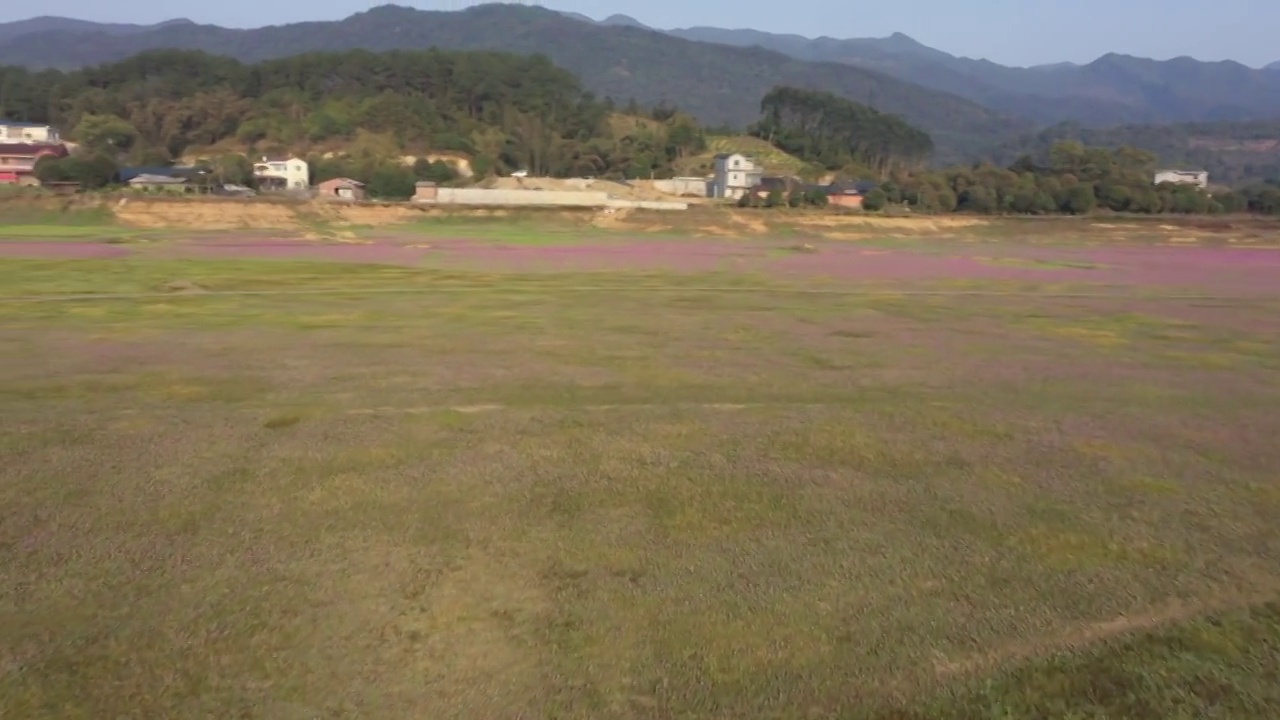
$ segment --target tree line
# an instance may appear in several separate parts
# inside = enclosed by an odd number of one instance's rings
[[[865,198],[864,208],[877,211],[890,205],[903,205],[922,212],[963,212],[979,214],[1086,214],[1099,210],[1138,214],[1213,214],[1247,212],[1280,215],[1280,182],[1263,183],[1236,190],[1154,182],[1157,158],[1151,153],[1129,147],[1114,149],[1090,147],[1074,140],[1055,143],[1044,163],[1027,154],[1006,167],[987,163],[935,171],[897,172]]]
[[[1086,127],[1076,123],[1061,123],[1003,143],[992,152],[992,159],[1007,164],[1024,155],[1030,155],[1038,162],[1047,162],[1052,147],[1062,141],[1075,140],[1089,146],[1117,149],[1125,146],[1142,148],[1157,154],[1162,162],[1174,166],[1196,167],[1210,172],[1213,179],[1223,185],[1240,187],[1280,176],[1280,119],[1265,120],[1204,122],[1157,125],[1126,125],[1102,128]]]

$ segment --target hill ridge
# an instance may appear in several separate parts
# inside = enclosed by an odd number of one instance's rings
[[[344,19],[238,30],[205,25],[185,25],[118,36],[107,33],[75,33],[55,30],[23,36],[0,45],[0,63],[68,68],[119,60],[147,49],[194,49],[252,62],[316,51],[417,49],[492,50],[544,55],[579,77],[586,88],[623,104],[633,98],[644,104],[673,103],[708,125],[743,127],[759,119],[759,99],[777,84],[822,89],[903,117],[937,137],[940,161],[957,160],[1014,132],[1032,127],[950,93],[927,88],[871,70],[835,63],[805,62],[774,51],[757,48],[736,48],[687,40],[653,30],[586,23],[546,9],[512,5],[480,5],[463,12],[426,11],[392,5],[373,8]]]

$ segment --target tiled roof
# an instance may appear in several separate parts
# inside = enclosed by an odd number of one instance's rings
[[[145,175],[167,177],[178,177],[185,178],[189,177],[194,173],[194,169],[163,166],[141,166],[137,167],[129,167],[121,168],[119,172],[119,177],[122,182],[126,182],[138,176]]]
[[[135,176],[127,182],[142,184],[179,184],[186,183],[189,179],[182,177],[176,177],[168,175],[156,175],[143,173]]]
[[[16,155],[31,155],[50,154],[60,157],[66,156],[67,151],[64,145],[60,144],[22,143],[0,143],[0,153]]]

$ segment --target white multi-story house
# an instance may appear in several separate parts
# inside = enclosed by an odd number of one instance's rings
[[[725,153],[715,156],[715,169],[711,195],[717,198],[739,199],[760,182],[763,170],[756,161],[740,153]]]
[[[307,162],[297,157],[281,158],[271,158],[264,156],[260,162],[254,165],[254,173],[260,187],[264,189],[295,190],[307,190],[310,186],[309,167]]]
[[[50,125],[42,124],[11,121],[0,119],[0,143],[20,143],[57,144],[61,142],[58,130]]]
[[[1169,183],[1183,185],[1193,185],[1205,190],[1209,184],[1209,174],[1205,171],[1167,170],[1159,170],[1154,177],[1154,184]]]

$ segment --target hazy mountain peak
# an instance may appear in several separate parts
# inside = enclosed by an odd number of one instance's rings
[[[560,11],[560,14],[568,18],[582,22],[593,24],[597,23],[594,19],[581,13],[570,11]]]
[[[632,17],[622,14],[613,14],[603,20],[598,24],[610,26],[632,27],[649,30],[650,28]]]

